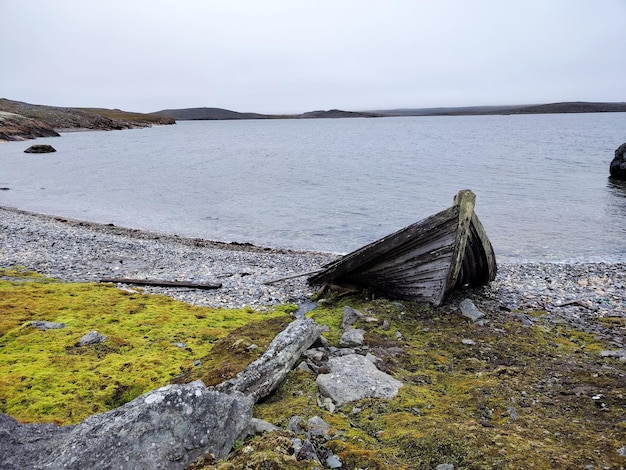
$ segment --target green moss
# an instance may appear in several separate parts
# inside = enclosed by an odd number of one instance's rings
[[[40,282],[41,276],[26,274],[20,269],[2,269],[0,276],[29,278],[34,282],[0,280],[0,411],[23,421],[75,423],[94,413],[112,409],[152,389],[180,379],[184,372],[199,368],[193,364],[211,364],[211,352],[218,341],[245,325],[257,324],[248,328],[251,340],[266,345],[290,319],[288,315],[295,307],[285,306],[266,311],[213,309],[196,307],[161,296],[128,293],[109,285],[82,283],[71,284],[51,281]],[[107,342],[92,346],[77,346],[81,337],[93,329],[107,336]],[[39,320],[66,323],[66,328],[43,331],[27,326],[32,320]],[[255,358],[252,350],[237,361],[233,370],[239,371]],[[188,374],[191,381],[195,374]]]
[[[525,328],[518,317],[501,312],[489,312],[489,326],[478,326],[445,307],[436,309],[409,302],[400,303],[354,296],[329,303],[311,312],[310,316],[331,328],[326,336],[335,346],[339,339],[343,307],[348,305],[378,319],[376,325],[364,322],[355,326],[366,329],[366,341],[371,348],[403,347],[403,353],[383,358],[381,367],[404,383],[396,397],[390,400],[367,399],[345,405],[331,414],[317,406],[317,391],[314,374],[293,371],[274,396],[255,407],[255,416],[284,427],[293,415],[300,415],[306,420],[315,415],[322,416],[339,434],[324,446],[339,455],[346,468],[370,468],[427,469],[446,462],[465,469],[576,468],[592,465],[598,468],[622,468],[626,462],[617,452],[626,440],[624,413],[626,406],[626,388],[624,364],[616,360],[599,358],[598,351],[608,347],[589,334],[545,320],[540,312],[523,312],[536,318],[537,326]],[[397,330],[403,335],[403,341],[396,338]],[[382,330],[385,319],[391,327]],[[471,339],[475,344],[464,343],[463,339]]]

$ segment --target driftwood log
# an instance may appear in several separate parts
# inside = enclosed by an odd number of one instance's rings
[[[268,347],[265,353],[233,378],[218,385],[214,388],[223,393],[232,393],[238,391],[252,398],[255,402],[268,395],[283,381],[287,374],[294,366],[303,352],[310,348],[322,332],[322,326],[317,324],[314,320],[306,318],[300,318],[289,324],[287,328],[277,335]]]
[[[170,281],[164,280],[142,279],[118,278],[102,278],[99,282],[106,283],[117,283],[163,287],[179,287],[209,290],[218,289],[222,287],[222,283],[208,284],[201,284],[184,281]]]

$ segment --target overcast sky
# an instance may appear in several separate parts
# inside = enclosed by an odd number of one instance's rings
[[[46,105],[103,107],[148,112],[169,108],[212,107],[267,113],[293,113],[332,108],[351,110],[420,107],[540,103],[564,101],[626,101],[626,0],[170,0],[0,0],[2,35],[0,43],[0,97]]]

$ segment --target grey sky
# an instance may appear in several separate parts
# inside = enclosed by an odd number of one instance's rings
[[[224,0],[110,0],[99,2],[80,0],[0,0],[3,39],[0,43],[0,97],[40,104],[104,107],[147,112],[163,109],[207,106],[268,113],[285,113],[334,108],[353,110],[411,107],[538,103],[565,101],[626,101],[626,0]]]

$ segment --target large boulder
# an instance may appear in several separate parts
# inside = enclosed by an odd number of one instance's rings
[[[614,178],[626,180],[626,143],[624,143],[615,150],[615,155],[613,159],[610,164],[610,175]]]
[[[56,152],[55,148],[48,144],[37,144],[31,146],[25,150],[24,149],[24,153],[49,153]]]
[[[253,399],[238,392],[226,394],[207,388],[200,380],[186,385],[169,385],[147,393],[116,409],[89,417],[74,427],[56,427],[52,425],[36,425],[20,424],[11,418],[3,417],[0,421],[0,468],[67,469],[185,469],[194,461],[211,454],[218,459],[226,457],[238,436],[248,427],[252,418]],[[30,447],[32,452],[26,452]]]
[[[363,356],[355,354],[330,358],[328,362],[330,373],[318,375],[316,382],[321,393],[332,399],[334,403],[340,406],[346,403],[367,398],[392,398],[397,394],[402,382],[379,370],[370,360]]]
[[[0,413],[0,467],[4,470],[13,470],[34,469],[42,456],[49,455],[62,444],[64,440],[72,430],[73,426],[60,427],[51,423],[45,424],[23,424],[11,417]]]

